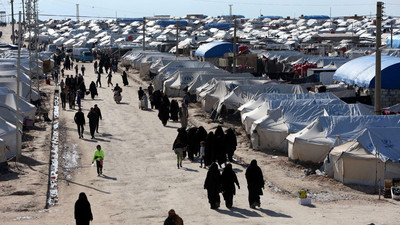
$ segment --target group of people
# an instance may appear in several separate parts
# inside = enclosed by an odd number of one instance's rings
[[[87,115],[87,117],[89,120],[89,128],[91,136],[91,139],[95,139],[94,135],[96,131],[98,134],[99,122],[101,119],[102,121],[102,116],[100,108],[95,103],[94,107],[90,108],[90,110]],[[84,135],[84,127],[86,123],[84,113],[83,113],[81,108],[79,108],[74,117],[74,122],[76,123],[78,132],[79,138],[84,138],[83,133]]]
[[[200,166],[206,168],[214,162],[218,163],[220,167],[228,161],[233,162],[233,155],[236,149],[237,145],[237,140],[235,132],[233,128],[229,128],[224,132],[221,126],[218,126],[214,132],[210,131],[208,134],[204,127],[200,126],[201,127],[192,127],[186,130],[184,127],[178,128],[178,134],[174,142],[173,147],[174,150],[177,155],[178,160],[177,164],[181,165],[180,156],[181,151],[183,156],[187,155],[190,161],[194,161],[196,155],[200,162]],[[175,151],[182,145],[184,150]],[[179,146],[176,146],[179,139]]]
[[[227,164],[223,170],[222,175],[220,172],[216,163],[213,163],[208,171],[205,181],[204,185],[204,189],[206,189],[211,210],[212,209],[218,209],[220,206],[220,192],[223,196],[225,201],[226,208],[231,208],[233,205],[233,197],[236,193],[235,184],[240,190],[240,186],[236,175],[232,168],[232,164]],[[260,195],[263,195],[264,183],[263,175],[261,168],[257,164],[257,160],[252,160],[249,166],[246,170],[245,176],[247,181],[248,193],[248,199],[250,208],[254,209],[261,206]]]
[[[159,110],[158,116],[164,126],[166,126],[169,119],[170,119],[175,122],[178,122],[178,117],[181,123],[181,127],[186,129],[188,125],[188,120],[189,116],[188,107],[189,102],[182,101],[181,106],[180,108],[177,100],[174,100],[170,101],[167,95],[161,91],[155,91],[151,97],[151,102],[152,108],[154,104],[154,107]]]
[[[65,81],[66,82],[64,82],[63,78],[59,84],[60,88],[60,96],[63,110],[64,109],[66,108],[66,104],[68,101],[69,105],[69,109],[74,109],[77,104],[79,109],[81,106],[81,100],[84,99],[86,92],[86,88],[83,76],[79,74],[74,77],[69,75],[66,76]]]

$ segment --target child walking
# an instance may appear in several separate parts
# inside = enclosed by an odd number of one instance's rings
[[[95,160],[96,162],[96,164],[98,176],[102,175],[103,163],[104,158],[104,154],[103,150],[102,150],[100,145],[97,145],[92,162],[93,164]]]
[[[203,162],[205,155],[205,141],[201,141],[200,144],[200,150],[199,154],[200,164],[200,168],[202,168],[203,166]],[[206,166],[204,162],[204,168],[206,168]]]

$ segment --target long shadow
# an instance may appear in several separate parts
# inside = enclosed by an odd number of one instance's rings
[[[88,188],[99,192],[107,194],[111,194],[111,192],[107,192],[93,187],[86,185],[75,182],[70,180],[65,180],[69,183],[70,183],[80,186]]]
[[[172,128],[177,129],[181,127],[172,126],[168,125],[164,126],[168,128]]]
[[[115,177],[111,177],[104,174],[101,176],[99,176],[105,179],[112,180],[116,181],[118,179]]]
[[[19,174],[14,172],[8,172],[10,173],[2,174],[0,177],[0,181],[8,181],[12,180],[19,179],[19,175],[18,177]]]
[[[19,162],[30,166],[35,166],[47,164],[49,163],[43,163],[32,158],[22,155],[19,160]]]
[[[97,141],[102,142],[109,142],[111,141],[107,140],[106,140],[95,136],[95,138],[90,140],[95,140],[97,143]]]
[[[241,214],[237,213],[233,211],[225,210],[221,209],[217,209],[219,210],[215,210],[218,212],[222,214],[223,214],[235,217],[242,218],[247,218]]]
[[[238,168],[233,168],[232,170],[236,173],[242,172],[244,171]]]
[[[293,218],[289,215],[288,215],[280,213],[275,212],[271,210],[259,208],[259,211],[269,216],[274,217]]]
[[[185,171],[192,172],[200,172],[197,170],[184,167],[182,167]]]
[[[102,133],[101,136],[104,137],[109,137],[114,135],[107,133],[106,133]]]
[[[253,211],[241,208],[233,207],[232,206],[231,211],[232,211],[242,214],[243,216],[250,217],[261,217],[261,215],[255,211]]]
[[[120,102],[119,105],[129,105],[129,103],[127,102]]]
[[[102,99],[85,99],[85,101],[105,101]]]

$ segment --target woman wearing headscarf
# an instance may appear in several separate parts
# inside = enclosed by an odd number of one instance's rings
[[[264,183],[263,174],[260,167],[257,165],[257,161],[255,159],[251,161],[250,165],[247,169],[245,174],[248,186],[249,195],[248,197],[250,208],[255,208],[256,206],[260,207],[260,195],[264,195],[262,190],[264,187]]]
[[[225,167],[221,177],[222,179],[222,191],[225,202],[227,208],[231,208],[233,204],[233,196],[236,194],[235,185],[236,184],[240,190],[240,186],[237,177],[235,173],[232,169],[232,164],[227,164]]]
[[[226,130],[225,138],[226,152],[228,156],[228,159],[231,163],[233,160],[234,151],[236,150],[237,143],[237,139],[233,129],[231,128],[230,128]]]
[[[213,157],[215,141],[214,134],[213,132],[209,132],[209,133],[206,138],[205,154],[204,159],[204,165],[206,166],[210,166],[214,161],[213,162]]]
[[[168,102],[162,101],[161,102],[161,103],[158,109],[159,109],[159,111],[158,116],[160,120],[161,120],[163,125],[166,126],[169,118],[169,104],[166,103]]]
[[[177,101],[176,100],[172,100],[171,102],[170,109],[170,117],[172,121],[178,121],[179,106]]]
[[[221,175],[218,169],[217,163],[213,163],[210,168],[207,174],[207,176],[204,185],[204,189],[207,189],[208,201],[209,199],[210,207],[211,209],[215,209],[219,208],[220,204],[220,198],[219,193],[221,190]]]
[[[93,216],[91,211],[91,207],[86,195],[83,191],[79,195],[79,197],[75,204],[74,216],[76,221],[76,225],[89,225],[90,221],[94,220],[93,219]]]
[[[187,130],[187,148],[188,158],[192,161],[194,160],[194,156],[196,153],[199,143],[197,140],[196,131],[197,133],[197,127],[192,127]]]
[[[91,97],[93,100],[95,96],[98,95],[98,94],[95,82],[93,81],[92,81],[89,87],[90,93],[91,93]]]
[[[215,150],[214,148],[215,155],[215,159],[212,160],[217,160],[220,167],[222,168],[222,164],[225,164],[227,160],[226,158],[226,154],[225,135],[221,126],[219,126],[216,128],[215,135]]]
[[[174,209],[172,209],[168,212],[168,216],[164,222],[164,225],[183,225],[183,221],[181,217],[175,213]]]

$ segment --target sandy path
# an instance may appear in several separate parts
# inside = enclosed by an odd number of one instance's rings
[[[396,224],[399,207],[398,203],[381,203],[358,201],[347,201],[328,203],[316,203],[314,207],[299,206],[296,199],[288,198],[266,190],[261,200],[263,209],[253,210],[248,207],[246,184],[244,176],[245,167],[234,165],[241,187],[234,199],[234,208],[228,211],[223,204],[220,210],[210,210],[203,184],[207,171],[199,168],[199,164],[183,161],[184,168],[177,170],[175,156],[170,147],[177,133],[178,123],[170,123],[164,128],[157,117],[157,111],[139,111],[137,96],[138,85],[131,81],[130,87],[123,87],[123,104],[117,105],[112,98],[111,88],[99,88],[99,97],[94,100],[84,100],[82,104],[86,116],[88,108],[97,103],[102,111],[103,119],[100,123],[100,133],[94,141],[90,139],[88,123],[85,128],[85,139],[79,140],[73,118],[75,111],[71,110],[62,111],[61,118],[65,121],[67,129],[67,142],[76,144],[80,157],[81,167],[73,173],[70,182],[64,180],[60,184],[60,203],[50,209],[37,212],[8,213],[4,218],[4,224],[74,224],[73,207],[80,191],[86,192],[91,203],[94,216],[93,224],[162,224],[170,208],[174,208],[187,224],[339,224],[366,224],[370,223],[383,224]],[[97,177],[95,167],[89,167],[96,144],[101,144],[105,153],[104,177]],[[88,88],[90,80],[96,80],[91,65],[86,64],[87,72],[84,79]],[[14,221],[16,216],[31,216],[33,219]],[[114,83],[122,83],[120,75],[116,73],[113,78]],[[249,157],[254,155],[249,152]],[[106,83],[103,77],[103,85]]]

